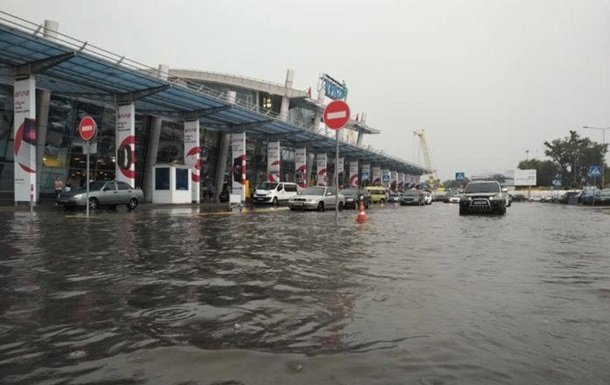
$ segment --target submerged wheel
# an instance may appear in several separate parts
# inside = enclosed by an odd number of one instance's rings
[[[379,200],[380,205],[381,204],[385,204],[385,198],[384,200],[383,198]]]
[[[277,207],[279,204],[277,197],[274,197],[272,201],[272,203],[273,207]]]
[[[339,202],[338,205],[338,209],[339,211],[343,211],[344,207],[344,206],[343,202]]]
[[[89,209],[97,209],[99,206],[99,202],[97,198],[92,197],[90,198],[89,199]]]
[[[136,208],[137,207],[139,203],[137,199],[135,198],[131,198],[127,204],[127,206],[128,210],[132,210]]]
[[[317,207],[317,211],[324,212],[325,208],[324,206],[324,202],[319,202],[318,206]]]

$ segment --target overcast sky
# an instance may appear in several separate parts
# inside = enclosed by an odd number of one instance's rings
[[[544,141],[566,137],[572,128],[598,142],[602,141],[602,131],[582,130],[582,125],[610,127],[610,0],[344,0],[291,0],[226,1],[190,0],[154,1],[3,0],[0,9],[39,24],[46,19],[58,21],[61,32],[154,67],[161,63],[177,68],[221,72],[263,79],[283,83],[288,67],[295,71],[294,88],[315,88],[320,73],[326,73],[346,82],[349,88],[348,102],[353,113],[367,112],[368,124],[381,131],[380,135],[366,137],[365,143],[412,162],[424,164],[413,130],[425,129],[433,165],[442,179],[453,179],[456,171],[499,170],[513,169],[525,156],[544,158]]]

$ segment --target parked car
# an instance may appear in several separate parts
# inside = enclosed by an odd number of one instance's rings
[[[512,200],[515,202],[522,202],[527,200],[527,197],[523,194],[514,194]]]
[[[369,192],[365,189],[351,188],[347,188],[340,191],[345,197],[345,208],[349,208],[358,209],[359,201],[359,197],[362,196],[363,202],[365,209],[369,208],[371,201],[371,196]]]
[[[385,204],[388,200],[388,193],[386,188],[382,186],[366,186],[365,189],[368,190],[371,195],[371,202],[376,203]]]
[[[338,208],[340,212],[345,206],[345,197],[342,193],[337,194],[335,187],[316,186],[314,187],[310,187],[302,191],[298,195],[291,197],[288,201],[289,210],[312,210],[325,211],[325,209],[334,209],[336,206],[336,200],[338,197]]]
[[[94,181],[89,183],[89,195],[88,204],[90,209],[95,209],[101,206],[106,206],[113,209],[118,205],[126,205],[129,211],[135,209],[143,198],[143,193],[141,189],[133,187],[122,181],[108,180],[110,181]],[[86,188],[80,188],[69,191],[62,192],[57,198],[57,203],[68,209],[76,207],[86,207],[87,203]]]
[[[603,190],[597,190],[592,193],[586,196],[583,200],[583,204],[590,205],[610,205],[610,189],[605,189]]]
[[[424,198],[424,194],[421,190],[411,189],[412,190],[407,190],[402,194],[400,204],[403,206],[410,205],[414,205],[421,206],[425,205]]]
[[[396,192],[390,192],[388,198],[388,202],[398,203],[400,202],[401,194]]]
[[[458,192],[449,192],[445,194],[443,202],[446,203],[459,203],[460,201],[460,196]]]
[[[493,179],[489,181],[471,181],[466,187],[463,194],[460,199],[459,204],[459,214],[462,215],[474,213],[483,213],[504,215],[506,212],[507,199],[499,183]]]
[[[255,203],[269,203],[275,206],[279,205],[282,202],[287,202],[290,197],[297,195],[297,187],[296,183],[288,182],[270,182],[266,181],[256,188],[251,200]]]
[[[430,205],[432,204],[433,200],[431,192],[425,191],[424,194],[424,202],[426,205]]]

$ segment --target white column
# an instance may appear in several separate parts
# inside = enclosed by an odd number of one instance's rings
[[[284,121],[288,121],[288,116],[290,99],[288,96],[289,90],[292,88],[294,75],[294,70],[288,69],[287,71],[285,85],[285,90],[284,94],[282,98],[282,102],[280,112],[280,120]]]
[[[278,141],[276,142],[269,142],[267,146],[267,180],[271,182],[279,182],[281,174],[280,173],[281,158],[280,147],[280,142]]]
[[[299,189],[303,189],[307,187],[307,181],[308,177],[307,168],[307,155],[306,148],[296,148],[295,151],[295,181]]]
[[[327,169],[327,153],[322,153],[320,154],[316,154],[317,166],[317,186],[329,186],[328,180]]]
[[[359,164],[358,160],[351,160],[349,164],[349,187],[357,187],[359,182],[358,171]]]
[[[191,168],[191,180],[192,184],[191,188],[192,194],[192,202],[196,203],[200,203],[201,198],[200,177],[200,171],[201,167],[200,162],[200,123],[198,119],[193,121],[186,121],[184,124],[184,152],[185,156],[184,160],[185,164]]]

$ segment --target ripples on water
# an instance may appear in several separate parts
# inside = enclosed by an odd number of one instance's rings
[[[459,217],[456,205],[436,204],[428,208],[392,206],[370,210],[367,224],[355,224],[355,212],[341,212],[339,228],[335,226],[334,213],[295,213],[283,210],[227,215],[204,215],[190,209],[142,210],[136,213],[96,213],[90,217],[43,211],[33,218],[27,213],[1,213],[0,270],[0,379],[7,384],[271,384],[395,384],[404,383],[443,384],[537,383],[602,384],[610,383],[610,331],[609,216],[606,211],[540,204],[514,204],[505,217]]]

